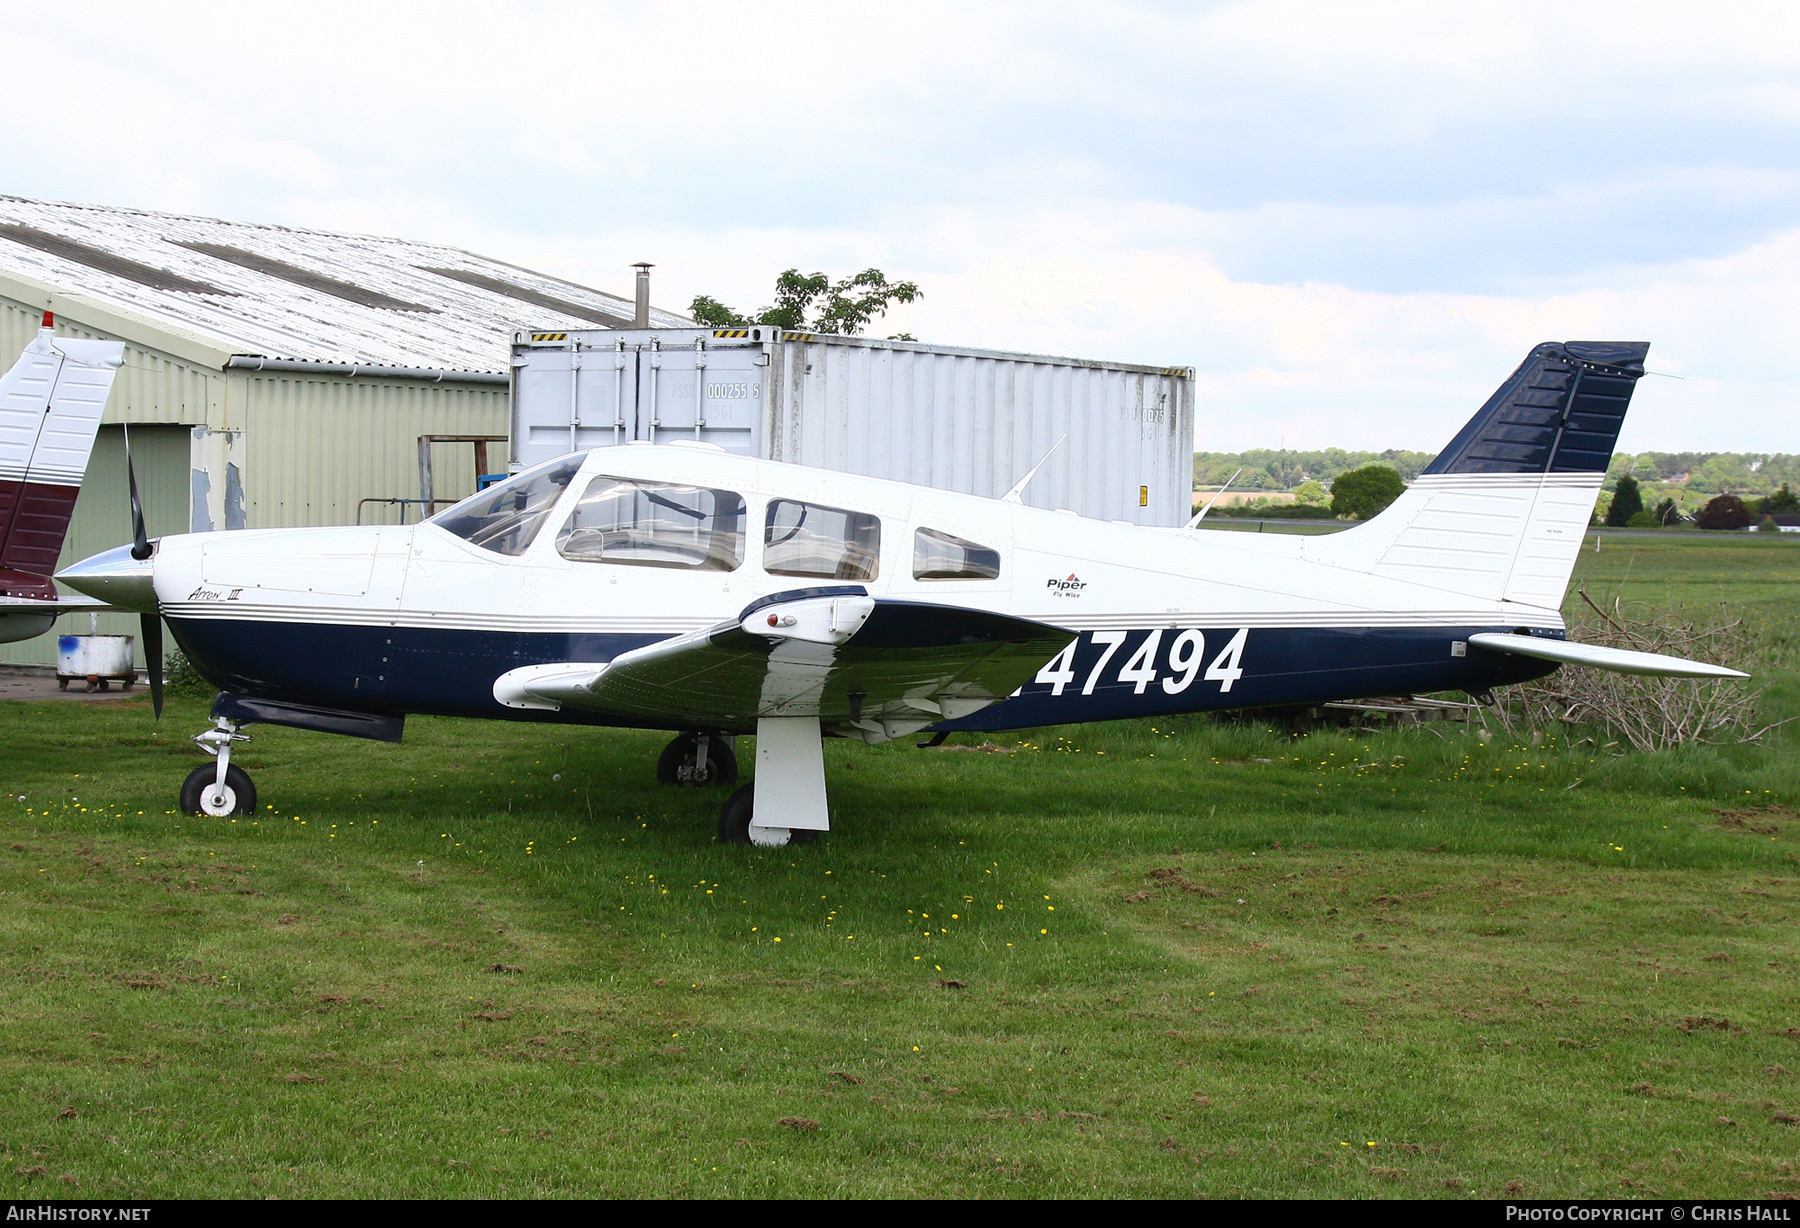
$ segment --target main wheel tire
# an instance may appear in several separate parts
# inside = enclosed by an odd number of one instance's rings
[[[724,804],[721,810],[718,825],[718,838],[721,843],[743,845],[751,844],[748,830],[753,813],[754,793],[754,782],[738,788]]]
[[[737,760],[729,739],[717,734],[691,734],[684,733],[672,740],[662,751],[657,764],[657,778],[660,784],[694,787],[737,784],[739,774]],[[695,772],[697,743],[700,737],[708,737],[707,764],[703,771]]]
[[[248,774],[235,765],[228,767],[223,791],[216,789],[217,768],[215,764],[208,763],[194,769],[185,780],[181,789],[179,806],[182,813],[191,816],[216,817],[244,816],[254,814],[257,806],[256,788]]]
[[[718,838],[721,843],[743,845],[754,844],[749,833],[754,813],[754,781],[744,785],[734,792],[721,809],[718,827]],[[771,845],[766,847],[796,847],[816,843],[821,833],[808,829],[786,829],[788,834],[784,845]]]

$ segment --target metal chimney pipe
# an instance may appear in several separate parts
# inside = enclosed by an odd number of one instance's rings
[[[638,262],[633,267],[637,270],[634,324],[636,328],[648,328],[650,323],[650,269],[654,267],[650,262]]]

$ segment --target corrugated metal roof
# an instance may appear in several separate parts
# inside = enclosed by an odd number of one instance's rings
[[[634,308],[629,300],[457,249],[381,236],[356,235],[111,207],[37,201],[0,195],[0,270],[99,302],[116,311],[208,338],[230,353],[277,359],[500,373],[509,368],[511,333],[522,328],[586,329],[615,320],[628,327]],[[679,327],[692,322],[671,312],[652,310],[653,327]]]

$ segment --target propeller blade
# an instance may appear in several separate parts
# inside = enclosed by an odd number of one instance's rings
[[[131,550],[131,557],[140,561],[150,558],[152,551],[148,540],[129,444],[129,429],[127,425],[124,429],[124,439],[130,501],[133,524],[134,543]],[[160,627],[157,637],[160,644]],[[160,690],[160,681],[156,685]]]
[[[142,642],[146,660],[150,694],[155,718],[159,720],[163,707],[163,639],[160,612],[153,610],[140,615]]]

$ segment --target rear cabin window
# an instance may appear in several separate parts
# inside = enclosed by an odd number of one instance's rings
[[[998,551],[934,529],[921,528],[916,530],[913,563],[913,577],[918,580],[994,579],[1000,575],[1000,561]]]
[[[559,553],[570,560],[708,571],[732,571],[743,561],[745,503],[736,492],[684,485],[600,477],[592,480],[556,540]]]
[[[478,547],[503,555],[520,556],[531,544],[556,503],[585,460],[585,454],[568,456],[515,476],[461,502],[432,518],[429,522]]]
[[[768,503],[763,566],[769,574],[857,581],[874,580],[879,572],[880,522],[874,515],[778,498]]]

